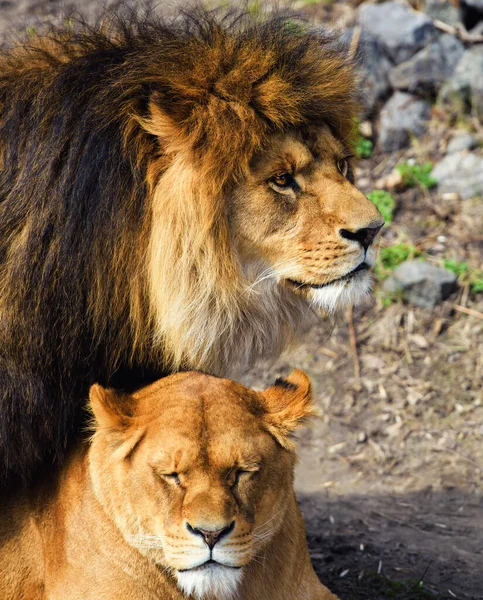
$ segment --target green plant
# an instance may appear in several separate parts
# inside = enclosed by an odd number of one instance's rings
[[[471,268],[466,262],[462,261],[461,262],[454,259],[443,259],[443,266],[448,270],[456,274],[463,284],[467,284],[473,293],[479,293],[483,292],[483,272],[476,269]]]
[[[391,304],[399,302],[400,303],[404,300],[404,293],[401,291],[393,292],[389,292],[386,290],[376,290],[376,295],[380,302],[382,307],[385,308],[389,307]]]
[[[372,155],[373,147],[373,142],[369,139],[363,137],[359,135],[356,140],[355,145],[355,153],[357,158],[368,158]]]
[[[367,194],[368,199],[372,201],[376,206],[381,213],[387,224],[393,221],[393,213],[395,206],[395,200],[393,196],[388,192],[384,190],[375,190]]]
[[[459,262],[453,259],[443,259],[443,264],[446,269],[452,272],[458,276],[466,275],[469,271],[469,265],[465,262]]]
[[[396,168],[401,175],[404,184],[409,187],[419,186],[429,190],[437,184],[437,180],[430,176],[432,169],[432,163],[425,163],[422,165],[406,163],[399,164]]]
[[[420,254],[414,245],[404,243],[400,243],[380,250],[379,256],[381,263],[385,269],[392,270],[400,264]]]
[[[419,255],[419,251],[412,245],[404,243],[400,243],[385,248],[381,248],[375,267],[375,271],[376,275],[380,280],[384,279],[400,264]]]
[[[364,137],[359,131],[360,121],[358,118],[355,118],[353,122],[353,128],[354,151],[356,158],[368,158],[372,155],[373,147],[373,142],[369,139]]]
[[[473,293],[483,293],[483,273],[480,277],[476,277],[471,284],[471,288]]]

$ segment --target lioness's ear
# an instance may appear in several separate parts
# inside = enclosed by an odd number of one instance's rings
[[[306,419],[316,414],[312,401],[311,383],[309,378],[302,370],[296,369],[286,378],[278,378],[274,385],[262,392],[264,399],[266,411],[264,418],[266,426],[269,431],[283,447],[290,450],[294,449],[294,444],[289,435]]]
[[[90,407],[95,419],[97,425],[97,429],[107,429],[115,431],[122,431],[128,428],[131,423],[134,414],[135,400],[127,394],[111,389],[107,389],[98,384],[94,384],[90,389],[89,400]]]

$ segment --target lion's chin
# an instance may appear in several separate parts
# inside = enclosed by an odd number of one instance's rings
[[[188,596],[192,596],[200,600],[214,599],[219,600],[229,600],[234,598],[243,577],[243,569],[237,569],[228,567],[218,564],[208,564],[198,568],[185,571],[177,571],[176,575],[179,588]]]
[[[318,309],[326,311],[328,313],[333,313],[342,309],[349,305],[358,304],[370,297],[372,279],[369,271],[365,270],[356,273],[349,279],[340,280],[318,287],[303,286],[291,285],[293,292],[306,298],[311,305]]]
[[[310,289],[307,297],[312,305],[329,313],[333,313],[344,308],[349,305],[358,304],[370,296],[372,279],[368,272],[362,272],[347,281],[338,281],[318,289]]]

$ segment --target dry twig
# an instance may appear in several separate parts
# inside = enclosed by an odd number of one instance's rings
[[[473,316],[480,319],[483,319],[483,313],[467,307],[452,303],[450,303],[452,307],[453,308],[458,311],[468,315]]]
[[[434,20],[433,23],[436,28],[446,33],[448,33],[457,37],[462,41],[466,43],[483,43],[483,35],[479,34],[472,34],[467,31],[461,24],[457,24],[456,26],[452,26],[439,20]]]
[[[348,311],[348,323],[350,343],[351,352],[353,357],[354,367],[354,375],[357,381],[361,380],[360,379],[360,363],[357,350],[357,343],[356,334],[353,315],[353,306],[351,306]]]

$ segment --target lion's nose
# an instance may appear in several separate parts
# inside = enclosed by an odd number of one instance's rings
[[[235,526],[234,520],[231,524],[223,528],[215,530],[210,530],[194,527],[187,523],[187,528],[190,533],[201,536],[210,549],[211,550],[220,539],[228,535],[232,532]]]
[[[368,248],[384,224],[384,222],[377,221],[370,224],[368,227],[362,228],[354,232],[350,231],[346,229],[341,229],[339,232],[342,237],[349,240],[356,241],[362,245],[365,251]]]

